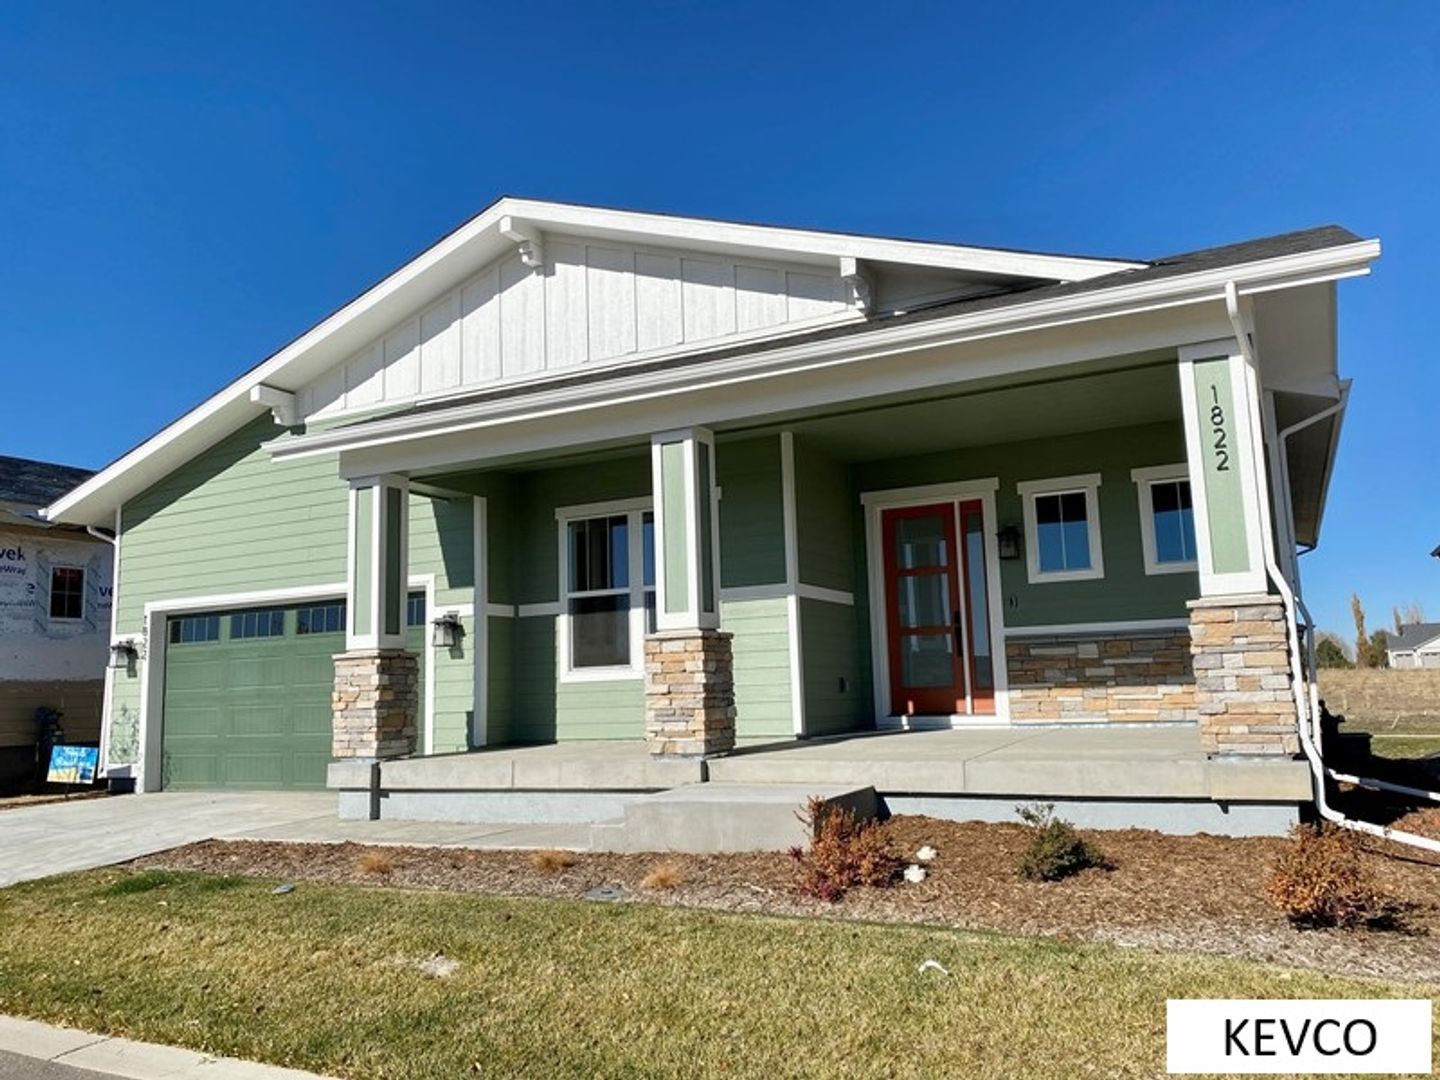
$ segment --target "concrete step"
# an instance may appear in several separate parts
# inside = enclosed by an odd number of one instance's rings
[[[831,806],[847,808],[863,821],[875,817],[879,804],[873,787],[844,785],[745,784],[714,782],[677,788],[637,798],[626,805],[620,822],[597,824],[591,829],[591,847],[598,851],[633,852],[669,851],[700,854],[755,851],[783,851],[810,839],[800,816],[810,796],[822,797]]]

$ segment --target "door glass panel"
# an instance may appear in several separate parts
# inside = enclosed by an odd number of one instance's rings
[[[947,634],[912,634],[902,635],[900,645],[902,668],[902,685],[908,688],[949,687],[956,683],[952,649],[953,635]]]
[[[942,567],[948,566],[945,519],[937,514],[932,516],[899,518],[896,522],[895,544],[897,565],[900,570],[910,569]]]
[[[897,582],[897,600],[900,625],[907,628],[922,627],[945,627],[951,624],[951,608],[949,592],[949,577],[943,574],[901,576]]]
[[[970,646],[974,665],[974,684],[977,690],[993,689],[993,664],[986,589],[984,539],[981,517],[977,514],[967,514],[965,518],[966,578],[966,605],[969,612],[971,640]]]

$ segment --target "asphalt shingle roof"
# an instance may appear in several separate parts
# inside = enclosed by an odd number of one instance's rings
[[[0,501],[37,508],[48,505],[95,474],[92,470],[8,456],[0,456]]]
[[[1399,633],[1388,634],[1387,648],[1393,651],[1403,651],[1416,648],[1440,636],[1440,623],[1417,623],[1403,625]]]

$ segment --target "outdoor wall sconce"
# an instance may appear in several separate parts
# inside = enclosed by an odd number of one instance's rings
[[[1014,559],[1019,557],[1020,551],[1020,531],[1014,524],[1003,526],[996,534],[999,559]]]
[[[127,669],[139,659],[139,650],[135,641],[128,639],[118,639],[110,644],[108,666],[112,669]]]
[[[452,648],[458,643],[462,630],[459,614],[452,611],[441,614],[432,621],[432,645],[441,648]]]

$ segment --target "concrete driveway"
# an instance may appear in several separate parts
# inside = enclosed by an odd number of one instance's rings
[[[333,792],[166,792],[153,794],[119,796],[0,810],[0,887],[56,874],[114,864],[185,844],[212,838],[237,838],[313,824],[318,831],[336,822],[337,798]]]

